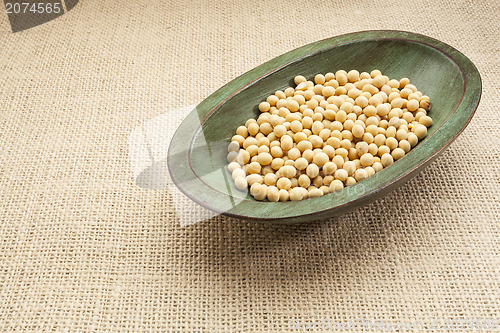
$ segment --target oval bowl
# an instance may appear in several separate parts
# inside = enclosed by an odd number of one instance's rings
[[[284,223],[290,223],[321,219],[341,214],[361,206],[382,196],[405,183],[447,147],[463,130],[469,122],[479,103],[481,92],[481,80],[477,69],[467,57],[447,44],[423,35],[399,31],[364,31],[334,37],[303,46],[275,58],[234,79],[201,102],[186,118],[176,131],[170,144],[167,163],[171,179],[180,190],[195,202],[213,211],[237,218]],[[391,166],[361,182],[337,192],[320,197],[296,202],[277,202],[257,201],[248,193],[237,191],[227,167],[227,146],[237,127],[245,123],[248,118],[255,118],[259,113],[257,107],[268,95],[292,85],[294,76],[303,75],[310,80],[317,73],[335,72],[339,69],[365,71],[378,69],[391,78],[408,77],[424,94],[429,96],[432,104],[430,112],[433,122],[426,137],[410,152]]]

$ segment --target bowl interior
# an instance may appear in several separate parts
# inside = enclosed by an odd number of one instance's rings
[[[310,79],[319,73],[335,72],[339,69],[365,71],[369,72],[374,69],[380,69],[384,75],[397,79],[408,77],[419,90],[430,97],[432,107],[430,113],[434,124],[429,128],[428,137],[443,126],[459,105],[463,97],[465,84],[462,72],[454,61],[434,47],[423,43],[400,39],[376,39],[359,41],[329,47],[292,61],[269,74],[255,81],[233,95],[209,115],[195,133],[189,153],[191,169],[202,181],[217,191],[239,199],[255,201],[252,196],[236,189],[228,172],[221,172],[226,166],[227,146],[237,127],[244,124],[248,118],[256,118],[259,113],[257,105],[275,91],[284,89],[289,86],[293,86],[293,77],[300,74]],[[376,185],[378,177],[390,177],[391,166],[362,182],[365,186]],[[341,191],[316,199],[342,202],[348,191]],[[412,158],[411,152],[397,163],[401,163]],[[261,205],[283,205],[283,203],[272,203],[264,201]]]

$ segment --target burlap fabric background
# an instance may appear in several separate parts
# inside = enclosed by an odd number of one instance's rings
[[[0,16],[0,331],[57,331],[284,332],[292,330],[291,321],[350,320],[422,321],[442,318],[493,319],[499,317],[500,243],[499,74],[499,6],[497,2],[437,1],[346,2],[296,1],[287,2],[239,1],[207,3],[191,1],[158,2],[104,1],[82,0],[73,10],[53,22],[12,35],[5,13]],[[128,158],[128,138],[132,130],[149,119],[184,105],[196,104],[230,80],[265,61],[294,48],[329,36],[366,29],[398,29],[422,33],[444,41],[464,52],[477,66],[483,78],[483,100],[467,129],[440,158],[405,187],[376,202],[341,218],[292,226],[259,224],[220,217],[182,229],[167,191],[142,190],[135,185]],[[193,219],[198,209],[193,205]]]

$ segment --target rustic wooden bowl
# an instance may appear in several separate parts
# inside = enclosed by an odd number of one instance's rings
[[[432,38],[414,33],[398,31],[364,31],[334,37],[307,45],[284,54],[261,65],[233,80],[209,96],[194,109],[179,127],[171,141],[167,162],[172,180],[180,190],[194,201],[207,208],[229,216],[245,219],[285,223],[308,221],[338,215],[361,206],[382,196],[401,185],[417,174],[452,142],[468,124],[478,105],[481,93],[481,80],[478,71],[472,62],[460,52],[448,45]],[[226,157],[228,144],[237,127],[245,123],[247,119],[258,115],[257,105],[269,95],[293,84],[293,77],[299,74],[312,79],[316,73],[334,72],[340,69],[366,71],[378,69],[391,78],[407,77],[425,94],[429,96],[432,104],[430,113],[434,123],[429,129],[428,136],[396,163],[367,179],[343,190],[317,198],[294,202],[259,202],[246,193],[237,190],[227,169]]]

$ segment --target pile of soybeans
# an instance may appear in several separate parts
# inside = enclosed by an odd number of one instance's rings
[[[289,87],[283,91],[277,91],[259,104],[260,114],[257,119],[248,119],[244,126],[238,127],[228,147],[228,168],[238,190],[246,191],[250,185],[250,193],[256,200],[283,201],[295,201],[322,196],[355,184],[379,172],[404,156],[427,135],[427,128],[432,125],[432,120],[427,114],[430,108],[430,97],[423,95],[406,77],[400,80],[390,79],[379,71],[365,72],[339,70],[335,73],[319,74],[311,81],[300,75],[294,78],[295,88]]]

